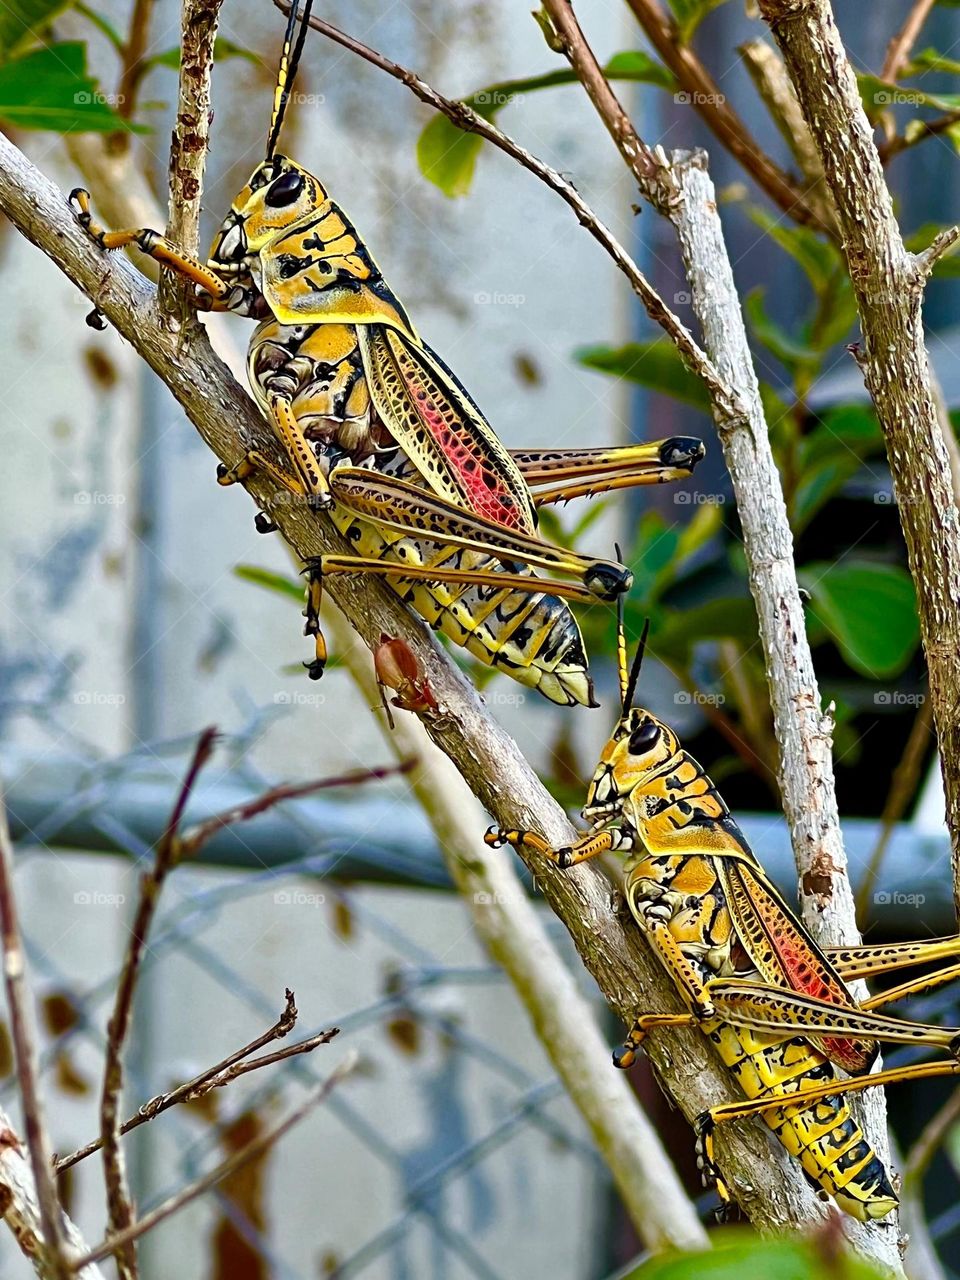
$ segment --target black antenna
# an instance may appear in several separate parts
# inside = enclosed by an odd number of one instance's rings
[[[643,660],[650,624],[649,617],[645,621],[638,647],[630,673],[623,701],[623,708],[624,714],[632,706]]]
[[[266,159],[270,160],[274,156],[283,122],[287,103],[294,83],[306,37],[313,0],[306,0],[298,33],[297,26],[300,0],[291,0],[291,4],[276,84],[273,112],[266,150]]]

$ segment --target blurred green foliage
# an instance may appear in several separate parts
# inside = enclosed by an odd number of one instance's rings
[[[811,1240],[782,1239],[778,1240],[761,1239],[743,1230],[730,1229],[711,1233],[712,1249],[701,1252],[675,1253],[655,1257],[628,1274],[623,1280],[880,1280],[882,1273],[868,1262],[836,1248],[836,1242],[821,1235]]]

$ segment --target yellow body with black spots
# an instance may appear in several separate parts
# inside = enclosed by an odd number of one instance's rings
[[[323,579],[337,573],[380,576],[427,620],[488,665],[499,667],[559,704],[594,704],[581,634],[567,601],[611,600],[628,589],[633,575],[618,561],[596,559],[546,542],[537,534],[537,505],[637,485],[684,478],[704,455],[701,442],[682,438],[617,448],[573,448],[515,454],[506,449],[468,392],[436,353],[424,342],[351,221],[315,175],[278,151],[279,136],[307,29],[310,1],[291,5],[278,75],[266,153],[232,203],[204,264],[149,228],[107,232],[93,222],[88,193],[78,189],[71,196],[80,224],[104,250],[133,244],[196,285],[197,304],[259,320],[247,357],[251,385],[283,453],[283,466],[258,449],[217,471],[221,485],[233,484],[261,471],[318,512],[326,510],[351,543],[351,553],[323,555],[309,566],[306,631],[316,639],[316,658],[308,666],[311,677],[320,677],[327,656],[318,617]],[[262,513],[256,527],[266,532],[278,527]],[[535,498],[530,486],[548,486]]]
[[[694,1026],[709,1040],[739,1086],[744,1099],[712,1107],[697,1119],[702,1169],[726,1202],[732,1196],[714,1160],[714,1132],[719,1123],[759,1114],[817,1187],[848,1213],[864,1221],[885,1216],[898,1205],[887,1170],[861,1130],[847,1100],[860,1089],[904,1080],[960,1073],[960,1030],[878,1014],[879,1007],[960,977],[960,938],[821,949],[766,875],[709,777],[682,745],[671,728],[647,710],[632,705],[644,642],[629,673],[621,622],[619,642],[622,714],[594,772],[582,814],[590,829],[570,847],[555,850],[533,831],[490,829],[486,842],[528,847],[565,869],[611,850],[624,855],[623,884],[628,909],[682,998],[685,1013],[640,1012],[614,1062],[628,1068],[648,1035]],[[870,1074],[883,1040],[948,1050],[951,1057]],[[950,964],[858,1002],[846,984],[879,973],[944,960]]]

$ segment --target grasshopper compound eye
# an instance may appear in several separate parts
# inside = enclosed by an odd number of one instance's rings
[[[271,207],[285,207],[295,202],[301,194],[304,184],[303,176],[296,169],[285,173],[272,183],[264,198],[265,204]]]
[[[649,752],[656,744],[659,739],[660,733],[659,727],[652,720],[647,720],[636,730],[632,733],[629,742],[629,752],[635,756],[641,756]]]

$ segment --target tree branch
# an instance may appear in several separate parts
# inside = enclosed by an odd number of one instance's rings
[[[832,229],[819,210],[810,202],[808,192],[802,190],[759,148],[746,125],[737,114],[694,51],[681,43],[674,22],[657,0],[626,0],[639,24],[667,67],[671,70],[687,94],[690,103],[721,143],[742,165],[779,208],[796,221],[829,233]]]
[[[223,1087],[243,1075],[290,1058],[311,1052],[316,1048],[330,1042],[339,1032],[339,1028],[333,1028],[269,1054],[251,1058],[254,1053],[288,1034],[295,1024],[297,1012],[292,991],[286,990],[286,1008],[276,1023],[263,1034],[225,1059],[167,1093],[156,1095],[145,1103],[120,1128],[120,1133],[124,1135],[178,1104],[194,1101],[215,1089]],[[102,1140],[98,1139],[55,1161],[55,1173],[60,1174],[102,1148]]]
[[[37,1084],[36,1030],[25,986],[25,960],[17,915],[13,881],[13,853],[4,803],[0,797],[0,935],[2,942],[4,979],[18,1084],[42,1232],[41,1274],[57,1280],[67,1280],[71,1273],[66,1238],[52,1166],[51,1150]]]
[[[343,1061],[322,1084],[310,1092],[302,1102],[279,1121],[267,1127],[260,1135],[195,1182],[184,1188],[116,1235],[112,1235],[91,1250],[73,1266],[78,1271],[113,1254],[118,1250],[132,1248],[134,1242],[251,1161],[260,1156],[284,1137],[289,1131],[327,1098],[334,1087],[353,1070],[357,1059],[356,1051],[352,1050]]]
[[[922,297],[925,263],[905,251],[871,128],[862,107],[856,81],[837,30],[829,0],[760,0],[760,8],[776,38],[817,146],[841,226],[843,248],[857,300],[864,340],[860,362],[883,432],[917,597],[944,782],[947,823],[951,838],[955,899],[960,902],[960,642],[960,524],[953,498],[951,474],[931,386],[922,325]]]
[[[511,981],[546,1052],[608,1166],[628,1214],[642,1240],[649,1249],[708,1247],[707,1236],[658,1136],[624,1075],[611,1068],[609,1049],[593,1013],[561,955],[556,950],[507,853],[487,847],[476,838],[486,824],[482,808],[450,761],[433,745],[412,713],[397,713],[392,733],[380,718],[385,740],[400,759],[414,753],[420,762],[410,778],[411,788],[430,821],[451,876],[471,915],[477,936]],[[377,699],[377,687],[367,654],[341,618],[331,629],[354,681],[372,704]]]
[[[901,73],[920,34],[922,27],[937,0],[915,0],[901,28],[890,41],[879,79],[887,83],[895,83]]]
[[[123,1084],[123,1051],[132,1018],[134,998],[146,941],[166,878],[179,858],[178,840],[180,823],[198,776],[213,752],[216,736],[215,730],[207,729],[201,734],[166,828],[156,848],[153,867],[141,877],[138,897],[108,1027],[100,1105],[101,1141],[110,1235],[121,1236],[134,1221],[134,1209],[127,1180],[122,1148],[119,1108]],[[132,1244],[117,1245],[115,1256],[120,1280],[134,1280],[138,1273],[137,1259]]]
[[[181,23],[181,58],[179,71],[177,112],[169,160],[169,215],[166,232],[169,239],[194,256],[198,250],[202,185],[212,117],[211,102],[211,74],[219,13],[223,0],[182,0]],[[192,291],[171,273],[165,273],[166,278],[161,288],[161,303],[168,301],[172,311],[189,305]]]
[[[153,292],[122,257],[104,255],[77,227],[63,195],[5,138],[0,135],[0,210],[99,305],[109,320],[159,374],[217,456],[230,465],[251,447],[277,457],[271,432],[251,400],[209,348],[199,325],[186,353],[158,320]],[[539,830],[554,844],[569,844],[574,833],[562,810],[544,789],[512,739],[488,715],[470,684],[439,654],[424,625],[410,615],[394,594],[377,581],[345,579],[330,582],[327,592],[373,649],[383,632],[403,638],[417,656],[446,715],[428,729],[498,825]],[[604,996],[626,1023],[642,1008],[680,1010],[679,996],[627,916],[611,912],[610,889],[603,875],[588,866],[563,873],[530,859],[549,904],[564,923]],[[764,1229],[800,1227],[826,1213],[785,1151],[772,1148],[762,1122],[725,1126],[717,1136],[719,1165],[755,1224]],[[652,1036],[648,1053],[664,1086],[690,1120],[730,1096],[730,1079],[700,1033],[679,1030],[666,1037]],[[302,559],[349,548],[328,522],[293,502],[267,477],[258,474],[245,484],[261,507],[271,508],[284,537]],[[228,501],[211,481],[211,501]],[[856,1223],[845,1227],[858,1243]]]
[[[739,51],[757,90],[779,131],[789,147],[809,186],[807,198],[817,209],[822,222],[831,226],[836,236],[835,216],[824,186],[823,171],[813,138],[804,118],[794,89],[779,54],[766,41],[757,39],[741,45]]]
[[[134,0],[127,38],[123,48],[122,66],[117,92],[117,111],[120,116],[128,120],[132,118],[135,111],[137,90],[143,74],[143,64],[149,38],[149,28],[153,7],[153,0]],[[117,136],[122,150],[129,150],[130,134],[122,133]]]
[[[878,151],[881,161],[885,165],[897,154],[914,146],[930,137],[936,136],[960,123],[960,111],[955,110],[944,113],[931,120],[917,120],[915,129],[909,136],[897,134],[879,144]]]

